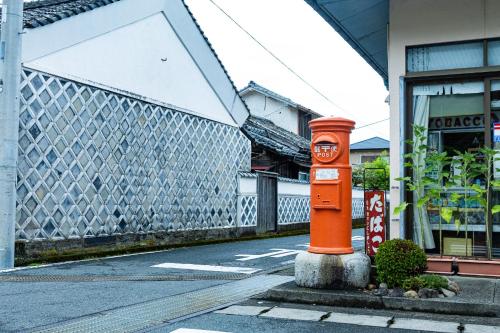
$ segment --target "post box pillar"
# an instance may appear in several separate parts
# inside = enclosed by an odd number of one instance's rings
[[[298,254],[295,261],[295,283],[302,287],[332,289],[363,288],[369,283],[371,263],[369,257],[363,253],[353,251],[352,244],[352,171],[349,159],[350,135],[355,123],[348,119],[333,117],[322,117],[309,122],[312,132],[311,152],[312,160],[311,174],[310,219],[310,246],[308,250]]]
[[[323,254],[346,254],[353,253],[352,242],[352,170],[349,159],[350,135],[355,123],[349,119],[329,117],[314,119],[309,124],[312,131],[311,154],[312,158],[311,177],[311,211],[310,216],[311,236],[309,252]]]

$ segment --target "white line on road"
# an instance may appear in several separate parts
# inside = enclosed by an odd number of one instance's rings
[[[353,236],[352,239],[354,241],[364,241],[365,237],[363,236]]]
[[[262,254],[255,255],[249,254],[242,254],[234,255],[238,257],[244,257],[236,260],[241,261],[245,261],[258,259],[268,257],[279,258],[292,255],[295,255],[303,251],[299,250],[279,249],[278,249],[269,249],[274,252],[270,252]]]
[[[408,318],[393,318],[386,316],[381,316],[347,313],[323,312],[312,310],[274,307],[269,311],[256,316],[279,319],[283,319],[309,321],[317,321],[375,327],[389,327],[388,332],[392,329],[399,329],[437,332],[446,333],[456,333],[460,332],[458,322],[453,322]],[[500,328],[495,326],[480,325],[472,324],[465,324],[465,333],[500,333]],[[235,309],[227,308],[225,314],[255,316],[256,312],[253,306],[238,306]]]
[[[201,330],[195,329],[191,329],[181,328],[170,332],[173,333],[226,333],[228,332],[217,331]]]
[[[160,268],[173,269],[194,270],[203,271],[224,272],[233,273],[252,274],[261,270],[259,269],[248,268],[242,267],[217,266],[211,265],[183,264],[179,263],[163,263],[161,264],[154,265],[150,267]]]

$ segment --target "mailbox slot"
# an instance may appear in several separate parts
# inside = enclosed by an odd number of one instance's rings
[[[315,191],[313,196],[311,199],[312,203],[312,207],[316,209],[329,209],[340,210],[341,204],[341,181],[330,181],[327,183],[315,183],[313,184]]]
[[[337,137],[333,134],[326,135],[320,135],[314,138],[312,144],[312,152],[314,156],[319,162],[324,163],[330,163],[338,157],[340,150],[339,141]]]

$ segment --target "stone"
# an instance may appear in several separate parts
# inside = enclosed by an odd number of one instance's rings
[[[439,293],[437,290],[433,289],[425,288],[423,288],[419,290],[418,295],[419,297],[424,299],[429,298],[435,298],[439,297]]]
[[[380,289],[376,289],[373,291],[373,295],[378,296],[387,296],[389,292],[389,290],[385,288],[378,288]]]
[[[460,290],[459,284],[455,282],[455,281],[449,280],[447,289],[450,291],[454,292],[456,295]]]
[[[376,285],[374,284],[368,284],[367,289],[371,291],[372,290],[376,289]]]
[[[419,298],[419,297],[416,291],[412,290],[408,290],[410,291],[406,291],[403,295],[405,296],[403,297],[415,299]]]
[[[389,290],[388,296],[391,297],[403,297],[404,293],[404,290],[402,288],[396,287],[394,288]]]
[[[438,298],[445,298],[446,296],[440,293],[438,296]]]
[[[295,261],[295,281],[298,286],[311,288],[324,289],[361,289],[366,288],[370,280],[371,261],[369,257],[362,253],[357,253],[341,255],[331,255],[310,253],[305,251],[298,254]]]
[[[379,288],[382,289],[388,289],[388,285],[385,283],[380,283]]]
[[[456,295],[456,293],[447,289],[441,288],[440,290],[442,294],[446,297],[452,297]]]

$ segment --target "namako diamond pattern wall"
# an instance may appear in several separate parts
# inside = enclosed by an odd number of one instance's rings
[[[22,74],[17,191],[17,213],[16,236],[18,240],[78,238],[128,233],[232,227],[236,225],[237,185],[237,171],[250,169],[250,142],[239,129],[127,96],[25,68]]]

